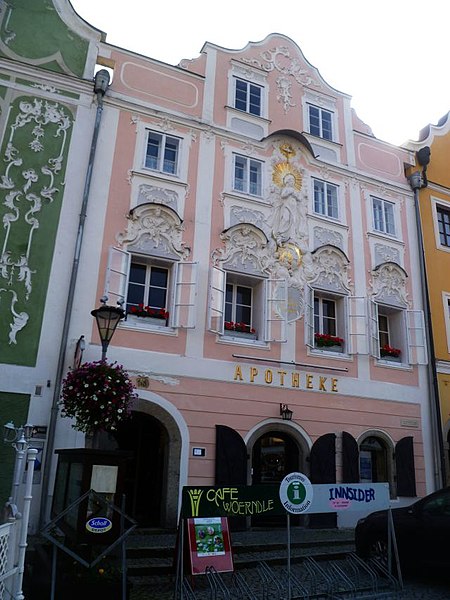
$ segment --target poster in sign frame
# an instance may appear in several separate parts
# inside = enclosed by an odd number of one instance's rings
[[[212,517],[210,518],[191,518],[187,519],[187,525],[190,566],[192,575],[197,575],[204,574],[207,567],[214,567],[217,572],[233,572],[234,570],[228,521],[227,517]]]

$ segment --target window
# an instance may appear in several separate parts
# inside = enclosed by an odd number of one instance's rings
[[[234,179],[233,186],[235,190],[255,196],[261,196],[262,184],[262,162],[238,155],[234,155]]]
[[[149,317],[156,318],[167,321],[169,315],[168,311],[169,269],[164,267],[132,261],[130,267],[126,308],[128,314],[144,317]]]
[[[405,316],[404,311],[388,307],[379,306],[378,311],[378,338],[380,357],[381,359],[402,362],[404,357],[406,361],[406,341],[404,333],[405,329]]]
[[[227,282],[226,288],[225,303],[225,321],[228,322],[243,323],[246,327],[250,329],[252,325],[252,288]]]
[[[111,247],[110,250],[104,292],[110,304],[125,302],[127,318],[122,326],[144,329],[151,329],[156,327],[185,328],[195,328],[195,305],[197,274],[197,263],[177,261],[146,255],[134,255],[124,249]]]
[[[163,134],[149,131],[148,135],[145,162],[145,167],[164,173],[173,174],[177,174],[177,167],[179,151],[179,139]]]
[[[372,197],[373,225],[376,231],[392,235],[395,235],[394,208],[394,204],[390,202],[378,198]]]
[[[346,319],[345,297],[336,296],[309,288],[308,295],[307,305],[305,313],[305,329],[306,343],[309,347],[322,351],[343,352],[345,343]]]
[[[264,342],[275,341],[285,341],[286,337],[287,293],[287,280],[276,280],[260,278],[242,273],[228,272],[218,267],[213,267],[211,271],[210,283],[209,330],[215,333],[228,338],[242,338]]]
[[[444,246],[450,247],[450,211],[446,209],[441,206],[437,205],[436,208],[437,215],[440,244]]]
[[[261,110],[262,88],[259,86],[251,83],[247,81],[235,78],[235,88],[234,107],[237,109],[257,116],[261,116]]]
[[[313,182],[314,204],[314,212],[325,216],[337,219],[338,217],[338,190],[337,186],[314,178]]]
[[[308,106],[309,116],[309,130],[311,134],[327,140],[333,140],[332,119],[332,114],[330,111],[311,105]]]

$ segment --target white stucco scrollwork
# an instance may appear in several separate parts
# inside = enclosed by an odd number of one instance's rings
[[[407,306],[408,302],[406,286],[407,276],[406,272],[397,264],[391,262],[387,262],[376,267],[372,272],[372,278],[371,282],[373,297],[379,302],[401,306]]]
[[[221,233],[220,237],[224,244],[224,248],[214,250],[212,254],[213,263],[216,265],[220,262],[230,268],[237,268],[246,270],[246,272],[261,273],[268,272],[273,261],[268,252],[268,241],[264,233],[256,227],[247,223],[236,225]]]
[[[312,284],[323,289],[344,293],[348,293],[350,289],[350,281],[348,275],[349,262],[344,253],[337,248],[330,246],[324,246],[316,250],[313,254],[313,267],[315,274]]]
[[[145,253],[162,255],[185,259],[190,255],[190,249],[182,240],[183,226],[180,218],[176,212],[170,208],[157,203],[145,203],[131,210],[127,216],[128,222],[126,233],[119,233],[116,238],[120,246],[127,245],[128,250],[139,250]]]

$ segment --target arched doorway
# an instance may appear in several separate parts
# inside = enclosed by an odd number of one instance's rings
[[[131,455],[127,465],[127,469],[125,485],[126,503],[126,512],[137,521],[139,527],[159,527],[163,525],[164,500],[166,496],[167,481],[166,480],[168,448],[169,439],[166,428],[155,418],[145,413],[139,412],[133,412],[130,418],[124,422],[114,436],[120,450],[130,451]]]
[[[255,443],[253,447],[252,458],[252,484],[269,483],[279,483],[288,473],[299,470],[299,447],[290,435],[284,432],[274,431],[269,431],[261,436]]]
[[[368,436],[360,443],[360,482],[367,483],[385,482],[389,481],[389,474],[386,445],[382,439],[374,436]]]
[[[264,433],[255,441],[252,451],[252,484],[273,484],[280,483],[285,476],[292,472],[300,470],[300,465],[303,463],[299,446],[291,435],[286,432],[272,430]],[[252,517],[252,526],[282,526],[285,522],[285,517]],[[292,524],[298,525],[300,517],[293,517]]]

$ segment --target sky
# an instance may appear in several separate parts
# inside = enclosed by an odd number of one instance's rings
[[[429,124],[436,124],[450,109],[449,42],[450,4],[445,0],[375,0],[288,0],[280,4],[263,0],[227,0],[221,4],[213,0],[172,0],[168,3],[144,0],[71,0],[72,6],[81,17],[107,34],[107,42],[175,66],[183,59],[197,58],[206,41],[231,49],[241,49],[250,41],[261,41],[271,33],[281,33],[291,38],[300,48],[308,62],[317,68],[328,84],[352,97],[352,105],[360,119],[370,126],[375,136],[396,145],[418,139],[420,130]]]

